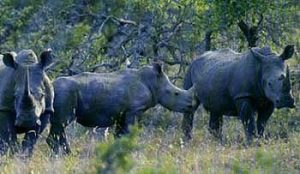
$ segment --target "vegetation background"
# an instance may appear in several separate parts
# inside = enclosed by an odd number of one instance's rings
[[[104,137],[101,129],[93,130],[85,128],[75,123],[68,127],[68,137],[73,153],[69,156],[53,156],[45,142],[48,131],[47,129],[41,137],[32,159],[24,159],[20,156],[5,156],[0,159],[0,173],[189,173],[300,173],[300,136],[299,93],[300,75],[299,71],[300,31],[300,0],[294,0],[228,0],[224,1],[220,0],[0,0],[0,52],[15,51],[23,49],[32,49],[38,54],[45,48],[52,48],[55,58],[55,63],[47,70],[53,80],[56,76],[77,74],[84,71],[109,72],[124,68],[129,61],[128,68],[137,68],[157,60],[163,62],[166,73],[177,86],[182,86],[182,78],[190,62],[205,51],[228,47],[240,52],[247,50],[249,46],[269,46],[279,54],[286,44],[294,44],[296,49],[295,55],[288,63],[292,69],[293,93],[296,98],[297,106],[294,110],[283,109],[275,112],[269,121],[266,131],[268,139],[259,141],[248,147],[244,146],[244,132],[240,121],[236,118],[226,117],[224,121],[222,142],[216,140],[207,132],[208,114],[201,107],[197,112],[194,133],[194,137],[191,143],[183,147],[180,141],[181,133],[180,127],[182,114],[170,112],[159,106],[150,110],[144,114],[140,128],[133,128],[133,132],[129,137],[113,140],[113,136]]]

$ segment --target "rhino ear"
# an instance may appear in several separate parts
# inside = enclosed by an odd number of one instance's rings
[[[156,62],[151,65],[153,65],[153,69],[160,74],[163,72],[161,64],[157,62]]]
[[[45,69],[51,65],[53,61],[53,57],[51,53],[52,52],[52,48],[51,50],[50,48],[46,50],[41,53],[40,57],[40,61],[39,63],[43,69]]]
[[[250,48],[250,50],[252,54],[257,60],[261,61],[265,59],[267,59],[265,58],[267,57],[262,54],[258,52],[257,48]]]
[[[290,58],[291,58],[294,53],[294,45],[287,45],[284,50],[283,52],[279,57],[283,60],[285,61],[286,60]]]
[[[3,54],[3,62],[6,66],[16,69],[17,67],[17,63],[15,61],[16,53],[14,52],[11,52]]]

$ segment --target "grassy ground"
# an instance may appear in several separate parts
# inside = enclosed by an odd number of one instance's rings
[[[208,117],[206,113],[199,112],[196,117],[195,123],[194,136],[193,140],[188,144],[184,146],[180,141],[180,125],[181,115],[166,112],[162,115],[161,108],[151,110],[145,114],[146,118],[143,123],[147,125],[134,132],[138,132],[127,138],[115,141],[111,134],[106,139],[101,135],[103,131],[92,133],[86,129],[76,124],[69,126],[68,131],[68,136],[73,153],[69,156],[53,156],[45,142],[47,132],[41,137],[34,154],[31,159],[24,159],[18,155],[11,157],[2,157],[0,169],[1,173],[81,173],[95,173],[99,172],[114,173],[184,173],[281,173],[300,173],[300,134],[298,126],[298,116],[293,116],[296,112],[288,112],[287,110],[276,112],[269,122],[266,132],[269,136],[269,140],[256,140],[251,146],[245,146],[243,128],[239,120],[235,118],[225,117],[223,129],[223,138],[222,142],[213,138],[207,131],[207,125]],[[148,117],[153,114],[157,116]]]

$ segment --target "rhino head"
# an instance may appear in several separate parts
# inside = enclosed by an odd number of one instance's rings
[[[196,99],[194,93],[194,88],[192,88],[188,90],[183,90],[177,87],[171,83],[168,77],[164,72],[162,66],[158,63],[153,63],[152,67],[147,67],[151,69],[147,72],[148,80],[152,81],[149,84],[153,87],[150,87],[156,89],[156,94],[153,94],[157,97],[157,102],[163,106],[173,111],[184,113],[185,112],[192,112],[195,107],[196,103]],[[150,76],[148,75],[151,74]]]
[[[271,100],[276,108],[282,108],[284,107],[291,108],[295,107],[294,102],[293,96],[291,94],[291,90],[290,75],[288,66],[285,66],[285,61],[290,58],[291,58],[294,52],[294,48],[291,44],[285,47],[285,48],[282,54],[279,56],[271,52],[270,48],[266,47],[261,49],[256,48],[252,48],[251,51],[254,57],[258,60],[261,67],[262,75],[261,73],[262,87],[266,97]]]
[[[39,62],[35,53],[31,50],[22,50],[17,54],[13,52],[3,54],[3,61],[5,65],[14,69],[14,87],[14,110],[16,114],[15,125],[19,127],[32,127],[35,125],[40,123],[39,116],[44,112],[45,108],[45,92],[44,79],[46,75],[45,70],[52,62],[51,50],[49,49],[41,53]]]

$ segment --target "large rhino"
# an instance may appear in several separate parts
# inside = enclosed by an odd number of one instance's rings
[[[134,124],[136,116],[140,116],[143,112],[159,103],[163,106],[171,110],[181,112],[191,112],[195,103],[193,89],[189,90],[183,90],[178,88],[171,83],[166,75],[163,71],[161,65],[155,63],[151,66],[147,66],[137,70],[131,69],[110,73],[83,73],[78,75],[67,77],[60,77],[53,82],[55,93],[54,106],[55,114],[50,120],[51,124],[50,133],[47,139],[49,145],[55,153],[59,153],[59,148],[63,147],[63,153],[69,153],[70,149],[66,139],[64,128],[71,122],[76,119],[77,122],[84,126],[91,127],[109,127],[116,123],[116,128],[115,132],[116,136],[128,133],[128,126]]]
[[[53,113],[53,103],[54,91],[51,83],[45,72],[45,68],[50,65],[52,60],[51,53],[50,49],[41,53],[39,62],[35,53],[31,50],[23,50],[18,53],[12,52],[3,54],[0,64],[0,150],[3,155],[10,147],[13,151],[17,144],[17,133],[26,133],[22,143],[23,151],[27,153],[31,154],[34,145],[38,136],[45,127],[50,114]]]
[[[184,89],[188,89],[195,84],[195,91],[198,104],[203,104],[204,108],[210,112],[209,129],[214,136],[221,137],[223,115],[228,115],[237,116],[241,119],[245,129],[247,140],[251,140],[256,133],[255,128],[255,113],[258,113],[257,121],[256,123],[258,134],[263,136],[265,126],[274,109],[286,107],[290,108],[294,107],[294,100],[291,94],[291,89],[288,68],[285,68],[285,61],[293,56],[294,50],[293,46],[289,45],[285,47],[283,54],[279,56],[271,52],[270,47],[258,48],[252,48],[248,51],[244,53],[237,53],[229,49],[206,52],[197,59],[193,61],[188,70],[184,80]],[[191,132],[193,124],[193,114],[185,114],[182,125],[186,141],[191,139]]]

